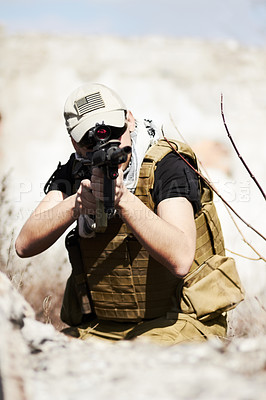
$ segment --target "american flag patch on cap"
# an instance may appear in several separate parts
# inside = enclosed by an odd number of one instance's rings
[[[87,113],[100,109],[105,107],[105,104],[99,91],[95,93],[91,94],[80,99],[74,102],[79,115],[81,116]]]

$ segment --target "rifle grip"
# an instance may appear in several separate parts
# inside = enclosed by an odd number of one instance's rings
[[[96,226],[95,231],[100,233],[105,231],[107,226],[107,215],[105,212],[104,207],[104,203],[102,200],[96,199]]]

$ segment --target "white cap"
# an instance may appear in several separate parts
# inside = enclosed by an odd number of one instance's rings
[[[72,92],[67,99],[64,108],[64,116],[68,132],[76,142],[79,142],[87,131],[92,128],[98,123],[116,127],[123,127],[125,124],[125,111],[127,108],[118,95],[111,89],[101,84],[92,83],[88,84],[85,84]]]

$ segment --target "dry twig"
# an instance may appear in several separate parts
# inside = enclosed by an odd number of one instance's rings
[[[251,177],[259,189],[263,196],[266,201],[266,196],[261,186],[254,175],[251,171],[247,165],[245,161],[239,152],[233,139],[226,124],[223,109],[223,94],[221,94],[221,113],[224,125],[228,136],[238,156]]]
[[[204,176],[189,163],[176,149],[167,138],[166,138],[162,127],[161,129],[163,137],[174,151],[183,159],[185,163],[191,167],[194,171],[196,173],[201,177],[214,192],[233,213],[247,226],[260,236],[260,237],[266,241],[266,238],[257,230],[241,217],[234,209],[222,196],[206,177]]]

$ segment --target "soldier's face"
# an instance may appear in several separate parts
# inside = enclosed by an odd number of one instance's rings
[[[94,151],[92,149],[85,146],[82,146],[78,143],[72,138],[71,137],[72,143],[73,145],[75,150],[80,157],[87,158],[87,153]],[[131,146],[131,143],[130,130],[128,125],[127,129],[123,135],[118,139],[116,140],[119,140],[121,144],[119,146],[120,148],[126,146]],[[127,167],[129,163],[131,156],[131,154],[129,154],[126,162],[121,165],[123,170],[125,170]]]

